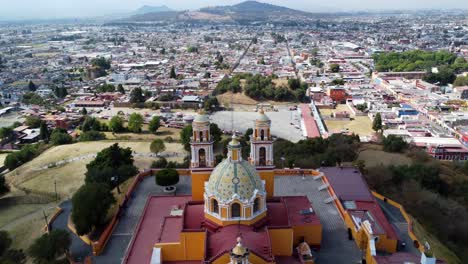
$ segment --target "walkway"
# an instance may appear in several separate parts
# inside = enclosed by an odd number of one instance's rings
[[[394,227],[401,241],[406,243],[405,247],[398,250],[400,251],[412,253],[416,255],[420,254],[419,250],[413,246],[413,241],[408,233],[408,224],[406,220],[401,213],[401,211],[397,208],[388,203],[386,203],[380,199],[376,199],[385,215],[389,221]]]
[[[329,193],[325,190],[319,192],[318,189],[324,183],[320,180],[315,180],[310,176],[305,177],[304,179],[300,176],[279,176],[275,178],[275,196],[296,195],[306,195],[311,202],[315,211],[319,217],[322,225],[322,239],[321,248],[317,254],[317,264],[327,263],[340,264],[360,263],[362,254],[355,243],[355,241],[348,241],[347,230],[343,221],[334,203],[325,204],[324,200],[330,197]]]
[[[79,262],[83,261],[85,257],[92,254],[90,246],[85,243],[78,237],[68,229],[67,225],[69,217],[71,213],[72,204],[70,200],[67,200],[58,206],[63,209],[62,213],[53,221],[52,225],[52,229],[60,229],[68,231],[72,239],[72,243],[70,248],[71,254],[74,260]]]
[[[100,264],[117,264],[121,263],[126,252],[129,244],[142,213],[147,200],[150,195],[164,195],[162,187],[156,186],[155,184],[154,177],[146,177],[138,186],[134,192],[134,196],[127,205],[127,209],[120,219],[112,234],[104,251],[100,256],[93,257],[93,263]],[[177,194],[191,194],[191,181],[190,177],[180,177],[180,181],[177,187]]]

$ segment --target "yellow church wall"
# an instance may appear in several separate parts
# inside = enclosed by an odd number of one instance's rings
[[[245,210],[245,217],[247,218],[252,216],[251,208],[249,207],[248,206]]]
[[[249,220],[244,220],[240,221],[236,220],[230,221],[223,221],[216,218],[209,214],[206,214],[206,212],[204,217],[220,226],[226,226],[235,224],[239,224],[239,222],[243,225],[252,225],[266,216],[267,212],[265,212],[257,216],[253,219]],[[223,214],[223,210],[221,210],[222,215]]]
[[[183,249],[182,245],[179,241],[178,243],[159,243],[154,246],[157,248],[161,248],[161,252],[162,258],[165,261],[178,261],[185,260],[185,253]]]
[[[154,246],[157,248],[161,248],[162,256],[163,261],[179,261],[198,260],[202,260],[204,256],[204,250],[205,232],[182,232],[180,235],[180,242],[172,243],[158,243]]]
[[[306,239],[305,240],[310,246],[315,247],[320,246],[322,237],[322,226],[320,225],[316,225],[312,226],[295,226],[293,227],[294,237],[293,236],[294,242],[294,247],[298,245],[302,242],[302,238]]]
[[[291,256],[293,247],[292,248],[293,242],[293,229],[289,228],[290,229],[268,229],[269,234],[272,247],[272,251],[273,255],[278,256]]]
[[[205,232],[184,232],[182,233],[181,234],[181,241],[184,241],[184,250],[186,254],[186,260],[202,260],[204,256],[204,246],[206,237],[205,236]]]
[[[381,250],[390,253],[395,253],[397,250],[397,240],[393,239],[389,239],[386,235],[379,235],[379,238],[376,244],[376,248],[379,250]]]
[[[204,197],[203,198],[204,192],[204,184],[209,178],[211,173],[212,172],[209,171],[205,172],[192,172],[191,174],[192,188],[192,200],[195,201],[203,201]]]
[[[221,217],[223,218],[227,218],[228,210],[227,208],[221,208]]]
[[[261,179],[265,181],[265,189],[267,194],[267,198],[273,197],[274,195],[274,178],[275,174],[274,170],[267,170],[263,171],[257,171]]]

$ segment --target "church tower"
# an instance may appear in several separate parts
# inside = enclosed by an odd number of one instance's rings
[[[254,130],[251,136],[250,140],[251,144],[250,155],[249,160],[252,165],[255,166],[260,176],[265,182],[266,189],[268,198],[274,196],[274,170],[275,168],[273,154],[273,140],[271,134],[271,121],[261,108],[259,114],[259,115],[254,122]]]
[[[273,142],[270,131],[271,121],[261,108],[259,117],[255,121],[254,130],[250,140],[251,144],[250,163],[258,168],[265,168],[273,166]]]
[[[192,124],[192,135],[190,139],[191,153],[191,160],[190,165],[192,180],[192,196],[193,200],[198,201],[203,200],[203,192],[204,182],[208,180],[210,174],[214,166],[214,158],[213,147],[214,141],[210,133],[210,122],[208,118],[204,113],[200,111],[195,118]]]

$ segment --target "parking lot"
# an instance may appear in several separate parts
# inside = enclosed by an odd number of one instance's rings
[[[286,108],[281,108],[276,112],[266,112],[266,114],[271,120],[271,132],[274,136],[296,142],[304,138],[300,126],[300,115],[295,111],[290,111]],[[254,121],[260,113],[252,111],[239,112],[221,111],[210,116],[212,122],[216,123],[222,130],[227,130],[231,131],[232,129],[243,133],[249,128],[254,128]]]

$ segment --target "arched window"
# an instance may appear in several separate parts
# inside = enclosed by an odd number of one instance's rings
[[[265,147],[261,147],[259,150],[259,166],[266,166],[266,151]]]
[[[205,149],[200,149],[198,155],[199,153],[199,167],[206,167],[206,154]]]
[[[265,135],[265,131],[262,129],[260,132],[261,141],[262,140],[264,140]]]
[[[253,208],[254,213],[257,213],[260,209],[260,198],[256,198],[254,201]]]
[[[218,203],[216,199],[212,199],[212,212],[218,214],[219,214],[219,207]]]
[[[231,216],[232,218],[241,217],[241,207],[239,203],[233,203],[231,207]]]

